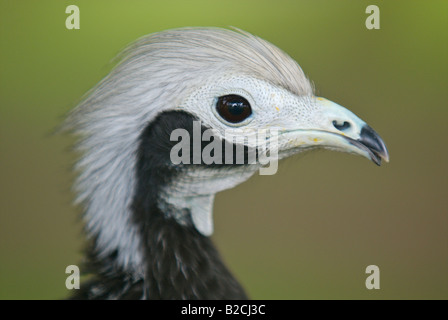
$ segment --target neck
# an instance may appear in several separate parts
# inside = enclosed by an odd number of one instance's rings
[[[143,276],[136,277],[125,270],[109,267],[114,265],[114,255],[103,257],[90,250],[88,271],[95,274],[91,281],[83,284],[74,298],[79,299],[247,299],[245,292],[223,263],[210,238],[202,235],[195,229],[192,222],[188,221],[183,225],[179,224],[175,218],[168,217],[159,210],[144,212],[140,206],[134,206],[135,214],[147,217],[147,222],[141,227],[140,232],[144,235],[143,246],[143,253],[145,264],[145,272]]]
[[[142,231],[145,235],[144,248],[144,253],[146,264],[145,281],[145,296],[151,299],[242,299],[246,298],[244,291],[225,266],[211,240],[197,231],[191,220],[182,225],[174,218],[169,217],[157,210],[147,214],[150,219]]]
[[[136,274],[123,269],[115,262],[117,254],[109,254],[105,257],[94,249],[90,250],[90,270],[95,276],[90,282],[82,285],[75,298],[88,299],[238,299],[247,299],[244,291],[223,263],[210,238],[197,231],[190,207],[177,206],[168,202],[163,195],[167,192],[165,188],[186,172],[169,166],[169,152],[174,142],[170,142],[169,135],[174,128],[191,126],[192,117],[181,113],[164,114],[147,126],[140,138],[136,171],[137,183],[131,209],[132,215],[132,222],[137,231],[140,244],[139,254],[143,261],[143,273]]]
[[[181,169],[170,166],[170,151],[176,142],[170,141],[170,134],[176,128],[191,128],[193,119],[190,115],[177,112],[163,114],[146,128],[141,135],[137,166],[137,177],[138,182],[133,204],[133,212],[134,224],[139,227],[143,250],[143,255],[145,262],[145,297],[152,299],[239,299],[246,298],[245,293],[224,265],[217,251],[209,238],[197,231],[190,206],[178,206],[165,200],[164,196],[167,186],[171,185],[185,175],[185,168]],[[182,186],[181,190],[190,190],[190,186]]]

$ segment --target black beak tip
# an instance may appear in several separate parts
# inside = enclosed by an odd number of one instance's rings
[[[358,140],[365,148],[369,153],[373,162],[379,166],[381,165],[381,160],[384,159],[387,163],[389,160],[389,155],[386,146],[384,142],[379,135],[374,129],[367,125],[362,128],[360,135],[360,139]]]

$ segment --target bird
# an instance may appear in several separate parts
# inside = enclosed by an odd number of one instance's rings
[[[224,263],[211,238],[213,231],[213,202],[215,194],[244,182],[265,166],[257,162],[249,162],[246,157],[255,149],[256,158],[271,151],[279,159],[316,149],[326,149],[351,153],[366,157],[378,165],[390,159],[385,143],[374,129],[349,110],[334,102],[315,95],[314,87],[297,62],[286,53],[266,40],[238,28],[198,27],[185,27],[157,32],[142,37],[124,49],[111,72],[83,97],[79,103],[66,117],[63,127],[76,137],[75,149],[79,156],[74,168],[77,175],[74,182],[75,204],[82,207],[86,244],[82,271],[89,275],[70,299],[186,299],[213,299],[238,300],[249,299],[247,292]],[[177,163],[172,162],[173,149],[180,143],[172,135],[178,128],[193,136],[196,129],[203,135],[208,129],[209,139],[196,147],[192,144],[186,160],[194,159],[194,151],[203,152],[211,140],[230,148],[224,150],[243,150],[243,161],[204,163],[206,161]],[[229,139],[228,132],[235,137],[262,130],[271,130],[273,134],[253,142]],[[219,159],[225,155],[211,154]]]

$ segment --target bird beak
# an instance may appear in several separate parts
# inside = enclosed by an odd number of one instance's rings
[[[366,124],[362,129],[360,134],[360,138],[356,140],[348,137],[345,137],[349,143],[360,149],[361,151],[365,151],[373,162],[379,166],[381,165],[381,161],[382,159],[387,162],[389,162],[389,155],[386,147],[384,142],[375,130]]]
[[[287,130],[282,132],[281,136],[287,137],[287,149],[292,148],[297,150],[315,148],[323,148],[362,155],[380,166],[382,160],[389,162],[389,155],[385,144],[377,132],[349,110],[333,102],[323,98],[317,97],[313,102],[314,117],[304,125],[300,124],[300,129]]]

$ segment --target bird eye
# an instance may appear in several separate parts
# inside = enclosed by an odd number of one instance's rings
[[[218,113],[222,118],[228,122],[233,123],[240,123],[246,119],[252,114],[252,110],[250,105],[248,101],[244,98],[238,95],[230,94],[232,95],[227,95],[219,97],[216,104],[216,109]]]

